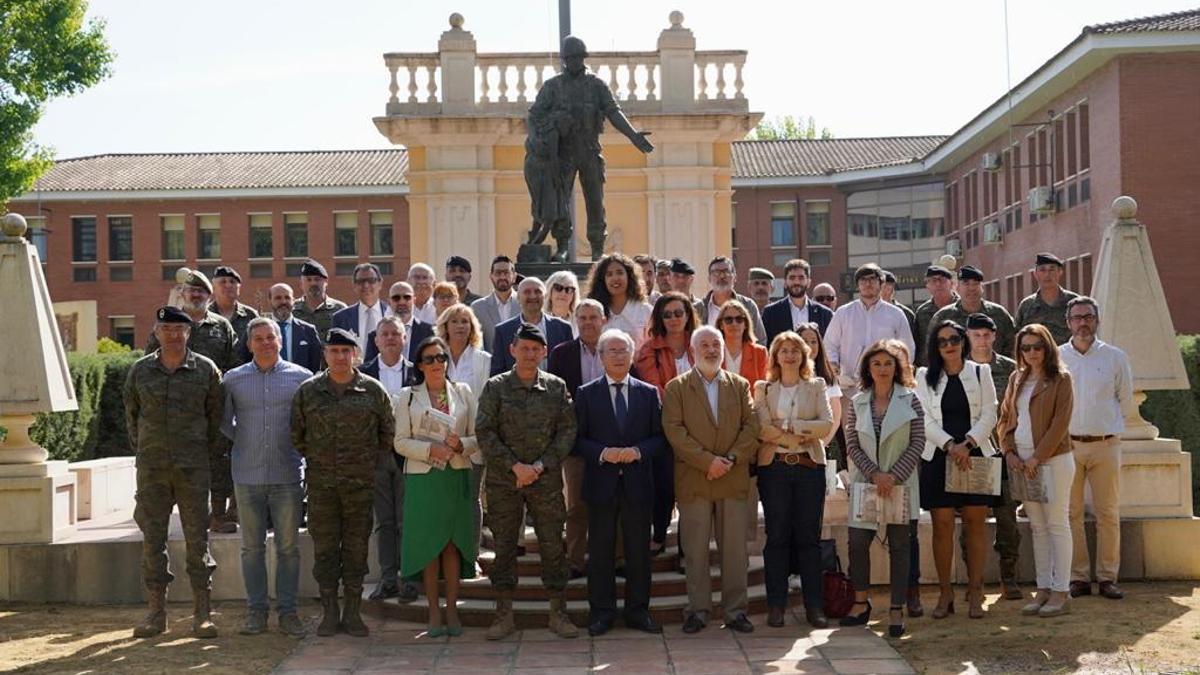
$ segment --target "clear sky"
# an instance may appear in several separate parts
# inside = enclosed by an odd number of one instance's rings
[[[557,0],[347,1],[301,0],[92,0],[89,14],[106,19],[108,39],[117,55],[113,77],[81,95],[52,103],[36,131],[37,142],[54,147],[60,158],[111,152],[345,149],[390,147],[370,121],[385,110],[388,77],[380,55],[387,51],[432,52],[452,10],[463,14],[481,52],[551,50],[557,44]],[[671,9],[681,10],[701,49],[748,49],[744,78],[751,109],[771,115],[810,115],[838,137],[951,133],[1007,91],[1003,0],[954,0],[802,2],[791,0],[671,0],[574,0],[572,29],[594,50],[652,50]],[[1193,5],[1177,0],[1010,0],[1008,4],[1012,81],[1014,85],[1078,36],[1084,25],[1188,9]]]

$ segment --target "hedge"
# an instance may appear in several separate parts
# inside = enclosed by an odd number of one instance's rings
[[[79,406],[77,411],[38,414],[31,430],[31,439],[46,449],[53,460],[79,461],[109,456],[131,455],[124,418],[122,389],[128,370],[142,353],[125,351],[99,354],[68,353],[67,359]]]
[[[1193,505],[1200,505],[1200,335],[1180,335],[1178,340],[1191,390],[1147,391],[1147,399],[1140,409],[1144,418],[1158,427],[1162,437],[1180,439],[1183,450],[1191,452]]]

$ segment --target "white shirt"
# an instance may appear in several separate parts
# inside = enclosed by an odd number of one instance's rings
[[[703,372],[698,372],[703,385],[712,415],[713,420],[719,422],[718,408],[719,398],[719,383],[720,373],[718,372],[711,381],[705,378]]]
[[[622,384],[620,393],[626,404],[626,409],[628,414],[629,408],[628,388],[629,382],[629,378],[628,374],[623,380],[615,380],[610,376],[605,373],[605,377],[607,384],[611,402],[614,407],[614,416],[616,409],[617,388],[612,385],[617,384]]]
[[[379,370],[380,380],[389,394],[397,394],[405,385],[405,378],[406,372],[404,359],[400,358],[393,366],[386,365],[380,356],[379,363]]]
[[[773,417],[783,420],[786,425],[790,426],[792,414],[792,410],[797,392],[798,385],[787,386],[779,385],[779,391],[776,408]]]
[[[740,374],[740,366],[746,347],[743,345],[743,350],[735,358],[727,349],[725,353],[724,368],[727,370],[734,373]]]
[[[692,364],[687,352],[686,350],[681,357],[675,359],[676,372],[677,376],[685,373],[692,368]]]
[[[1122,350],[1097,338],[1085,354],[1078,352],[1070,340],[1059,347],[1060,356],[1072,376],[1074,403],[1069,429],[1070,435],[1104,436],[1121,434],[1125,430],[1124,419],[1136,412],[1133,402],[1132,376],[1130,364],[1126,355]]]
[[[381,301],[377,301],[376,305],[370,306],[359,303],[358,320],[358,327],[357,340],[361,351],[365,353],[367,346],[367,341],[371,332],[375,330],[378,323],[384,316],[384,309]]]
[[[1032,377],[1027,379],[1018,395],[1017,404],[1018,423],[1015,432],[1015,442],[1017,446],[1019,456],[1023,459],[1027,459],[1032,455],[1035,444],[1032,434],[1032,424],[1030,414],[1030,405],[1033,391],[1038,382],[1037,378]]]
[[[860,299],[838,307],[826,331],[825,340],[830,362],[839,366],[841,374],[839,381],[842,386],[851,386],[856,382],[859,361],[864,351],[872,344],[881,339],[900,339],[907,347],[911,363],[915,350],[915,345],[906,316],[899,308],[881,300],[868,308]]]
[[[432,295],[423,307],[419,307],[414,303],[412,313],[414,317],[419,319],[424,322],[432,325],[436,324],[437,314]]]
[[[509,298],[507,302],[502,301],[497,294],[493,291],[496,301],[498,314],[501,322],[508,320],[519,311],[519,304],[517,298],[516,293],[510,293]]]
[[[798,307],[789,297],[789,307],[791,315],[793,329],[810,321],[809,314],[808,301],[806,297],[803,305]]]
[[[605,328],[619,329],[628,334],[635,342],[635,353],[647,339],[646,328],[650,320],[653,309],[649,303],[643,302],[628,301],[620,313],[612,313],[608,319]]]
[[[447,377],[455,382],[467,383],[469,385],[474,382],[474,357],[475,347],[468,345],[463,351],[456,363],[452,357],[448,364]]]

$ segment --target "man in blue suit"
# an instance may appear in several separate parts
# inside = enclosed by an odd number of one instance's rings
[[[766,306],[761,313],[766,335],[765,346],[769,347],[775,336],[783,332],[793,330],[805,323],[816,323],[823,337],[833,315],[832,311],[808,298],[807,293],[811,281],[810,274],[811,268],[808,262],[802,259],[792,259],[785,264],[785,297]]]
[[[382,283],[382,276],[378,267],[371,263],[363,263],[356,266],[353,273],[353,281],[360,300],[334,314],[331,321],[332,328],[340,328],[348,331],[356,336],[360,354],[366,354],[370,341],[368,337],[385,314],[385,308],[380,298]]]
[[[606,375],[580,387],[575,402],[578,430],[574,452],[585,459],[584,498],[588,506],[588,555],[589,635],[601,635],[611,630],[616,612],[615,551],[619,523],[625,558],[625,580],[624,619],[627,626],[649,633],[662,633],[662,629],[649,614],[651,517],[654,486],[651,464],[654,456],[667,450],[662,428],[661,405],[656,387],[630,376],[635,344],[625,332],[613,329],[603,332],[598,344]]]
[[[548,350],[552,351],[558,344],[571,341],[574,337],[571,325],[567,322],[543,313],[544,301],[546,290],[544,282],[535,277],[525,277],[518,286],[518,297],[521,307],[521,314],[497,325],[495,330],[494,347],[491,364],[491,375],[496,375],[511,370],[515,362],[508,348],[521,325],[525,323],[537,326],[546,339]],[[539,368],[543,370],[548,369],[548,364],[544,359]]]
[[[279,324],[281,337],[280,356],[283,360],[302,366],[315,374],[323,370],[323,342],[314,325],[296,318],[293,314],[293,289],[287,283],[280,283],[272,286],[269,291],[269,300],[271,304],[273,317]]]

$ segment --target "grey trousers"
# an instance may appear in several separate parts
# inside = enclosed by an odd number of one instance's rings
[[[375,531],[381,584],[398,585],[398,575],[400,567],[400,546],[403,522],[404,474],[392,457],[388,456],[381,459],[375,471],[374,494]]]
[[[910,547],[910,525],[906,524],[887,525],[885,545],[889,552],[891,604],[895,606],[905,605],[909,581]],[[849,560],[851,581],[856,591],[860,592],[869,590],[871,577],[870,546],[877,534],[876,530],[849,527]]]

